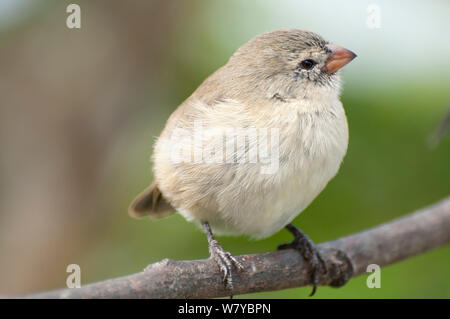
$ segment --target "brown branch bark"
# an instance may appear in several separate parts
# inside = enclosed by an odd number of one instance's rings
[[[433,205],[424,208],[397,220],[362,232],[318,245],[319,249],[327,261],[330,271],[320,277],[320,285],[341,286],[350,278],[365,273],[368,265],[373,264],[384,266],[419,254],[450,242],[450,196]],[[221,274],[212,260],[176,261],[166,259],[150,265],[142,272],[123,277],[86,285],[80,288],[60,290],[29,295],[28,298],[207,298],[229,296],[231,292],[224,287]],[[261,254],[245,255],[236,257],[246,267],[242,273],[234,274],[234,286],[233,295],[256,292],[269,291],[311,285],[310,267],[294,249]]]

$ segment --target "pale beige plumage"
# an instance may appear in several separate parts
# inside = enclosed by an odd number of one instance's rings
[[[348,139],[348,129],[344,110],[339,100],[340,82],[338,73],[326,74],[322,71],[330,54],[326,41],[314,33],[290,29],[269,32],[258,36],[237,50],[227,63],[206,79],[190,97],[172,114],[155,146],[153,157],[154,183],[130,207],[130,213],[134,216],[149,215],[153,217],[164,217],[176,209],[188,220],[198,222],[208,222],[214,232],[231,235],[247,235],[257,238],[267,237],[281,229],[310,204],[337,172],[347,149]],[[273,174],[260,174],[261,163],[206,163],[190,162],[174,163],[171,159],[171,148],[174,143],[172,134],[176,128],[183,128],[188,137],[195,134],[194,121],[200,120],[204,128],[279,128],[279,169]],[[312,58],[318,65],[310,73],[298,68],[298,62]],[[206,136],[202,141],[203,148],[214,140]],[[256,147],[256,142],[250,140],[246,152],[252,147]]]

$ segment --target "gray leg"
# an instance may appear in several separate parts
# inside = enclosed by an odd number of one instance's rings
[[[209,246],[210,257],[216,262],[220,270],[224,274],[223,280],[227,288],[231,290],[233,289],[232,274],[233,267],[240,271],[244,268],[242,264],[234,257],[228,252],[224,250],[220,244],[215,239],[212,233],[210,226],[207,222],[202,222],[202,226],[206,234],[208,240]]]

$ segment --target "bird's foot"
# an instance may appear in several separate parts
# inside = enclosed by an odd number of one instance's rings
[[[214,239],[210,241],[209,249],[210,253],[210,257],[214,260],[219,267],[220,270],[223,274],[223,281],[227,289],[233,290],[233,268],[241,272],[244,268],[241,262],[240,262],[229,252],[224,250],[222,246]]]
[[[278,250],[290,249],[294,249],[298,251],[306,261],[310,263],[313,269],[312,273],[312,277],[313,289],[310,296],[313,296],[316,292],[319,281],[319,275],[321,270],[325,275],[328,271],[327,264],[314,244],[305,233],[291,224],[290,224],[285,227],[294,235],[294,240],[290,243],[282,244],[278,246]]]

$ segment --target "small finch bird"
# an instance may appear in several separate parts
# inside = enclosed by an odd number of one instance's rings
[[[279,249],[294,248],[313,265],[312,281],[315,293],[319,271],[327,272],[326,264],[307,235],[291,224],[292,220],[310,204],[336,174],[347,151],[348,139],[348,127],[344,109],[339,99],[341,88],[339,70],[356,57],[354,53],[337,45],[331,44],[315,33],[294,29],[281,29],[258,35],[238,49],[224,65],[206,79],[171,115],[155,145],[153,155],[154,182],[132,202],[128,211],[132,217],[149,216],[155,218],[165,217],[177,211],[187,219],[202,227],[208,239],[210,255],[223,273],[226,286],[232,290],[232,271],[243,269],[243,265],[220,246],[212,234],[233,235],[247,235],[254,238],[267,237],[285,228],[295,236],[292,243],[279,245]]]

